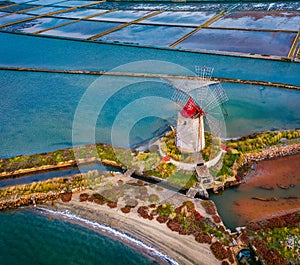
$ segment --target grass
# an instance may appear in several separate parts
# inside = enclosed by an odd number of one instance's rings
[[[10,158],[6,158],[0,159],[0,172],[14,172],[18,170],[33,168],[49,165],[58,165],[61,163],[71,161],[75,163],[75,159],[83,159],[98,158],[116,162],[127,168],[136,167],[143,168],[145,175],[152,175],[161,178],[166,179],[176,186],[187,188],[193,186],[197,180],[191,174],[180,171],[172,164],[164,162],[156,151],[152,152],[146,152],[132,153],[132,151],[113,147],[109,145],[100,143],[95,145],[88,145],[74,148],[59,150],[52,152],[29,155],[21,155]],[[300,130],[288,130],[290,131],[256,133],[238,140],[232,140],[227,142],[228,151],[223,157],[223,166],[214,171],[214,175],[224,181],[231,176],[237,176],[237,172],[247,171],[247,167],[244,168],[243,161],[243,155],[251,153],[257,153],[269,147],[283,145],[300,142]],[[176,148],[175,137],[175,132],[172,131],[167,133],[163,139],[163,148],[166,154],[174,159],[184,162],[193,162],[193,157],[188,154],[183,154]],[[219,139],[214,137],[210,133],[205,133],[206,147],[202,152],[205,160],[209,159],[218,153],[221,143]]]
[[[88,173],[76,175],[71,177],[63,178],[57,178],[51,179],[44,181],[34,182],[29,184],[19,185],[14,186],[0,189],[0,199],[4,200],[16,198],[25,195],[30,195],[36,193],[46,193],[50,191],[59,192],[64,190],[68,191],[77,188],[87,188],[96,185],[102,181],[103,177],[98,171],[89,171]]]
[[[181,188],[188,189],[195,186],[195,185],[198,181],[194,173],[189,171],[176,171],[168,177],[168,182],[169,182],[174,185]]]

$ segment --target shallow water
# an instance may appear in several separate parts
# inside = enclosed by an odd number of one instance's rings
[[[146,19],[142,20],[141,23],[150,24],[163,24],[170,25],[195,26],[199,26],[200,24],[216,15],[216,12],[164,12],[164,13],[156,15],[156,16]]]
[[[275,1],[254,2],[246,1],[241,2],[235,1],[223,1],[208,2],[203,1],[198,3],[184,3],[186,2],[178,3],[159,2],[147,3],[141,3],[119,2],[107,2],[95,5],[102,8],[115,8],[126,9],[159,10],[196,10],[226,10],[234,8],[238,10],[293,10],[300,10],[300,5],[298,1],[285,1],[287,2],[279,1],[281,2]]]
[[[45,35],[65,37],[69,37],[82,39],[86,39],[93,36],[111,29],[121,25],[120,23],[101,22],[89,21],[80,21],[75,23],[64,26],[41,33],[41,35]]]
[[[2,85],[0,96],[3,99],[0,106],[0,138],[5,140],[0,141],[0,157],[6,157],[21,154],[35,153],[55,150],[72,146],[72,126],[76,109],[84,93],[96,78],[95,76],[77,75],[0,71],[0,81]],[[121,91],[110,96],[98,118],[96,125],[96,141],[110,143],[112,127],[119,115],[126,113],[126,120],[119,121],[114,131],[118,131],[118,145],[126,146],[127,132],[121,129],[133,121],[133,126],[130,131],[130,145],[136,145],[157,135],[157,131],[167,127],[170,122],[175,123],[177,112],[176,104],[153,101],[153,96],[159,96],[162,100],[171,98],[173,91],[170,85],[155,81],[147,81],[141,78],[139,83],[124,87]],[[265,87],[224,83],[223,86],[228,94],[229,100],[226,107],[229,115],[226,121],[227,131],[227,137],[234,137],[248,134],[257,131],[300,128],[300,116],[299,109],[300,93],[297,91]],[[128,78],[106,77],[105,90],[99,90],[95,98],[101,98],[114,89],[112,80],[119,80],[126,83]],[[93,118],[88,109],[84,108],[84,114]],[[146,119],[138,120],[142,109]],[[159,114],[160,118],[151,117]],[[135,105],[137,99],[140,103]]]
[[[10,26],[4,28],[4,30],[16,32],[31,33],[35,33],[35,32],[53,27],[59,26],[66,23],[72,22],[73,21],[69,19],[49,18],[39,18],[41,19],[37,19],[25,22]]]
[[[58,14],[56,14],[53,16],[59,17],[76,18],[83,18],[89,16],[95,15],[104,12],[108,11],[104,9],[80,9],[82,10],[78,10],[66,12]]]
[[[134,44],[143,46],[152,45],[159,47],[168,46],[170,45],[178,39],[189,33],[193,30],[192,28],[182,27],[152,26],[154,25],[132,25],[122,29],[109,34],[102,37],[98,39],[99,41],[114,42]]]
[[[211,50],[231,52],[238,52],[252,54],[259,54],[277,56],[287,56],[291,46],[296,36],[296,33],[274,32],[258,32],[254,31],[232,30],[209,29],[202,29],[193,35],[183,41],[175,47],[188,50]]]
[[[210,27],[238,28],[266,29],[288,30],[292,30],[297,31],[299,27],[300,21],[300,12],[298,11],[288,13],[286,12],[268,12],[268,13],[260,11],[259,12],[255,12],[234,12],[224,16],[224,17],[217,21],[211,24]]]
[[[112,12],[95,17],[91,18],[94,20],[108,21],[123,22],[130,22],[137,19],[141,18],[152,13],[151,11],[130,11],[121,10],[117,10]]]
[[[214,201],[217,207],[219,213],[226,227],[227,227],[233,230],[237,227],[241,226],[245,226],[250,220],[248,218],[241,215],[234,210],[234,205],[241,200],[247,199],[248,205],[255,204],[259,204],[260,202],[256,200],[251,200],[252,197],[260,197],[265,198],[278,197],[282,197],[297,196],[300,192],[300,187],[299,185],[294,188],[290,188],[288,191],[278,188],[273,189],[275,190],[270,191],[257,188],[247,191],[241,190],[238,188],[231,188],[224,191],[218,194],[211,194],[210,199]],[[271,204],[273,202],[268,202]]]

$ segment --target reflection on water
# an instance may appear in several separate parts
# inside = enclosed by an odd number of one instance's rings
[[[72,125],[75,112],[81,98],[88,87],[96,78],[92,76],[59,74],[33,73],[1,71],[0,76],[1,85],[0,96],[3,100],[0,106],[0,122],[1,128],[0,135],[5,141],[0,141],[0,157],[56,150],[72,146]],[[283,129],[300,128],[300,115],[299,111],[300,93],[297,91],[255,86],[224,83],[223,85],[229,98],[227,109],[229,116],[226,121],[228,137],[246,135],[253,132],[275,129]],[[157,102],[150,101],[144,98],[152,96],[158,96],[166,99],[171,98],[173,92],[170,85],[152,80],[152,82],[140,82],[124,88],[117,94],[111,97],[98,117],[96,128],[96,141],[109,143],[111,140],[111,129],[117,116],[128,105],[138,99],[142,99],[138,105],[130,104],[134,108],[127,109],[128,113],[124,122],[120,122],[119,126],[126,126],[126,121],[131,122],[142,109],[150,116],[153,112],[159,110],[165,117],[164,121],[153,117],[142,121],[130,132],[131,144],[136,144],[156,135],[157,131],[166,126],[166,120],[174,122],[177,116],[177,110],[176,105],[168,104],[162,105]],[[113,88],[109,78],[105,84],[105,90],[99,91],[99,99]],[[118,130],[120,140],[124,139],[123,130]],[[89,116],[87,108],[85,115]],[[118,80],[116,76],[112,80]]]
[[[45,29],[56,26],[58,26],[65,23],[72,22],[72,20],[67,19],[47,18],[42,18],[34,20],[33,20],[21,23],[3,28],[4,30],[9,31],[17,32],[32,33]]]
[[[93,21],[80,21],[75,23],[64,26],[41,33],[43,35],[61,36],[64,37],[81,38],[85,39],[105,31],[111,29],[120,25],[119,23],[97,22]]]
[[[243,28],[266,29],[291,30],[297,31],[299,27],[300,21],[300,12],[296,11],[287,13],[288,12],[269,12],[259,11],[255,12],[251,11],[249,12],[233,12],[223,17],[217,21],[211,24],[210,27],[238,28]]]
[[[259,162],[255,174],[252,172],[250,177],[247,182],[240,185],[240,186],[228,189],[221,193],[216,195],[212,194],[211,198],[216,204],[219,212],[225,224],[229,227],[233,229],[238,226],[243,226],[249,221],[263,218],[270,215],[275,212],[286,211],[290,211],[294,209],[299,209],[300,196],[300,175],[299,171],[300,165],[300,154],[281,158],[274,160],[270,160]],[[258,198],[262,199],[267,198],[272,200],[269,201],[261,201],[256,199]]]
[[[162,13],[157,15],[153,17],[142,20],[141,23],[152,24],[178,25],[187,26],[187,25],[192,26],[199,26],[200,24],[216,15],[216,12],[164,12]]]
[[[132,25],[122,29],[104,36],[98,39],[102,41],[117,42],[135,44],[143,45],[166,46],[172,44],[175,40],[180,38],[192,31],[194,29],[182,27],[153,26],[151,25],[144,26],[142,25]]]
[[[253,54],[259,54],[281,56],[287,56],[291,46],[297,33],[275,32],[258,32],[254,31],[232,30],[208,29],[202,29],[177,45],[176,47],[179,48],[191,50],[213,50],[231,52],[239,52]]]

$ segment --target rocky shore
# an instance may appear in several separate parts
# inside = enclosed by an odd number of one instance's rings
[[[46,193],[35,193],[31,195],[23,195],[17,198],[10,199],[6,200],[0,200],[0,211],[8,210],[11,209],[15,209],[21,207],[33,205],[35,207],[39,204],[49,203],[49,202],[53,204],[56,201],[60,200],[63,202],[67,202],[71,201],[73,192],[79,192],[78,191],[78,189],[74,189],[74,191],[70,191],[68,192],[64,191],[60,192],[55,192],[51,191]]]
[[[22,206],[26,206],[40,204],[53,201],[53,200],[57,200],[62,195],[59,193],[47,192],[49,193],[40,193],[32,195],[24,195],[18,198],[6,200],[1,200],[0,203],[0,211],[18,208]]]
[[[268,149],[262,151],[258,153],[251,153],[246,155],[244,159],[245,163],[249,163],[250,165],[253,161],[257,162],[260,161],[273,159],[277,158],[291,155],[298,154],[300,153],[300,144],[291,144],[293,145],[288,145],[276,147],[272,147]]]

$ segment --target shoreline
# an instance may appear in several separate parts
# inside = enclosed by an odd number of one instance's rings
[[[133,237],[129,234],[123,232],[113,227],[106,224],[100,223],[78,215],[73,214],[68,210],[62,211],[45,208],[43,206],[35,208],[38,213],[51,218],[55,218],[73,224],[86,228],[99,234],[120,242],[123,244],[128,246],[138,252],[158,262],[163,265],[171,264],[174,265],[179,265],[176,261],[152,247],[142,242],[142,240]]]
[[[192,265],[196,264],[211,265],[221,264],[221,261],[216,259],[210,249],[210,244],[200,244],[196,242],[193,236],[181,235],[168,229],[167,224],[161,224],[154,220],[146,220],[139,216],[134,211],[127,214],[123,214],[118,210],[110,208],[106,206],[100,206],[94,203],[77,201],[76,198],[67,203],[55,203],[55,207],[48,205],[43,205],[36,210],[42,209],[49,212],[51,217],[55,216],[67,221],[75,222],[76,224],[85,226],[90,229],[94,230],[112,238],[118,240],[143,253],[152,258],[159,259],[160,264],[172,264],[176,265],[183,264]],[[92,224],[98,224],[95,228]],[[117,234],[111,231],[117,231]],[[109,232],[103,230],[107,229]]]

